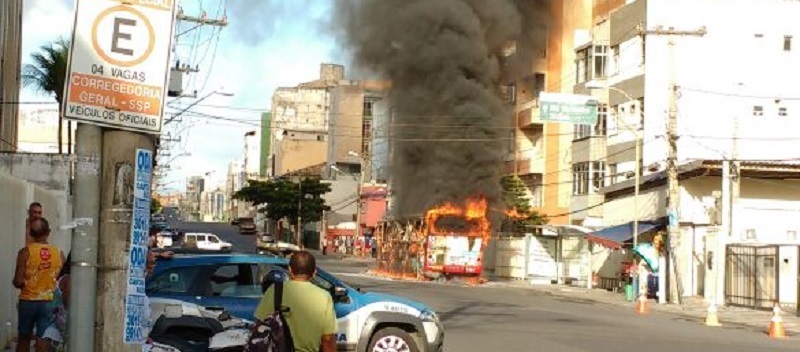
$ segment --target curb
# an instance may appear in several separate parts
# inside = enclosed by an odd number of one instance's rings
[[[635,302],[619,301],[610,301],[597,297],[593,297],[591,291],[575,290],[570,291],[567,287],[554,287],[550,288],[546,286],[538,287],[534,285],[525,286],[521,285],[507,284],[501,281],[492,281],[496,285],[484,286],[485,287],[521,288],[557,297],[580,299],[597,303],[622,307],[629,307],[632,311],[636,304]],[[703,325],[706,313],[706,311],[686,310],[684,306],[680,306],[673,304],[662,305],[656,304],[649,304],[649,311],[684,318],[688,321]],[[726,312],[734,312],[723,307],[718,307],[718,314],[720,318],[722,326],[718,328],[727,328],[742,329],[766,335],[769,323],[768,317],[763,323],[758,324],[747,322],[725,320]],[[791,339],[796,335],[800,335],[800,326],[786,326],[787,338]],[[783,317],[787,315],[785,311]]]

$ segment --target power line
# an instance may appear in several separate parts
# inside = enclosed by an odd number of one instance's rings
[[[796,96],[789,96],[767,95],[761,95],[745,94],[732,92],[714,91],[716,90],[702,89],[681,86],[680,89],[683,91],[695,92],[698,93],[715,95],[731,97],[742,98],[766,99],[783,100],[792,101],[796,100],[800,100],[800,97]]]

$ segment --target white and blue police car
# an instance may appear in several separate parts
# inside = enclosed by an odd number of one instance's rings
[[[362,291],[346,284],[338,278],[320,268],[311,282],[332,294],[338,323],[338,351],[373,352],[389,351],[408,352],[443,352],[444,328],[434,310],[424,304],[392,295]],[[175,255],[172,259],[159,260],[146,284],[147,295],[152,298],[175,299],[210,309],[223,310],[240,319],[251,320],[265,286],[264,278],[276,270],[286,270],[289,261],[285,258],[252,254],[205,254],[201,255]]]

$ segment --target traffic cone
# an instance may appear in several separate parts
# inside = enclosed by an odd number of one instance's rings
[[[646,314],[647,312],[647,299],[645,295],[641,293],[637,302],[636,311],[639,314]]]
[[[773,316],[772,316],[769,328],[769,337],[774,338],[785,338],[786,336],[785,329],[783,324],[783,320],[781,316],[781,310],[777,303],[776,303],[773,309]]]
[[[712,302],[709,306],[707,312],[707,316],[704,323],[707,326],[717,327],[722,325],[719,323],[716,305]]]

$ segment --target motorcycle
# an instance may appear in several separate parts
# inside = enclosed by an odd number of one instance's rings
[[[156,298],[151,298],[151,318],[154,323],[149,335],[148,343],[150,347],[149,352],[242,352],[246,344],[253,322],[233,317],[227,311],[212,310],[193,304],[176,300]]]

